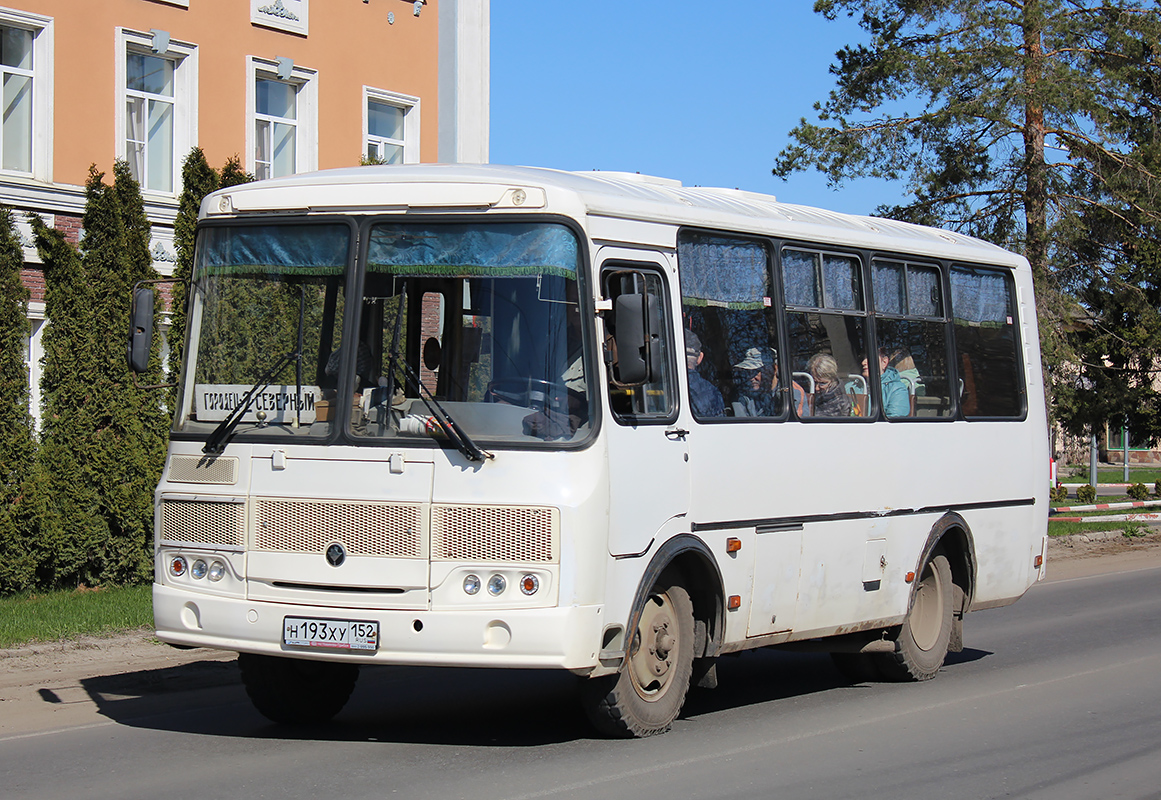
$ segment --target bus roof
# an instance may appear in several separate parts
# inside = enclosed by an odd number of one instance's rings
[[[572,172],[543,168],[475,164],[417,164],[330,169],[230,187],[207,196],[201,208],[202,219],[238,213],[418,212],[440,210],[481,210],[544,211],[736,231],[998,264],[1013,267],[1027,264],[1021,257],[988,242],[958,233],[876,217],[859,216],[780,202],[774,196],[733,189],[683,186],[679,181],[632,173],[608,172]]]

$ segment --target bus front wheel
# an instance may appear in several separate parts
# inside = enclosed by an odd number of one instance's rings
[[[953,625],[953,581],[948,559],[943,554],[935,554],[924,566],[912,605],[899,632],[894,653],[876,654],[876,665],[885,679],[897,681],[921,681],[933,678],[943,664],[948,651]]]
[[[681,710],[689,687],[692,672],[694,637],[693,607],[687,590],[663,576],[649,592],[621,671],[616,675],[592,679],[586,682],[583,701],[586,713],[593,724],[603,734],[620,737],[643,737],[663,733],[669,729]]]
[[[343,708],[353,690],[358,677],[358,665],[293,659],[244,653],[237,657],[243,683],[255,708],[264,716],[274,722],[282,724],[316,723],[328,721]]]

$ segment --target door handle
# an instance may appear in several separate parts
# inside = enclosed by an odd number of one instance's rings
[[[670,429],[665,432],[665,436],[671,440],[676,440],[683,439],[688,435],[689,431],[681,428],[677,428],[673,429]]]

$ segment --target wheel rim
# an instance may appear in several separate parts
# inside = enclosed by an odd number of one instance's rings
[[[679,632],[672,604],[666,593],[651,595],[647,600],[633,641],[629,663],[629,671],[633,686],[638,695],[648,701],[655,701],[663,697],[671,684],[674,673],[674,662],[679,646]]]
[[[911,634],[916,646],[925,651],[933,649],[939,641],[944,613],[943,604],[944,595],[941,575],[929,563],[925,566],[921,580],[916,590],[915,600],[909,619]]]

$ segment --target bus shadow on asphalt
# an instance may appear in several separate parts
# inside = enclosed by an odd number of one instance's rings
[[[202,661],[160,669],[85,679],[81,685],[103,716],[130,727],[215,736],[279,740],[351,741],[493,747],[530,747],[597,738],[578,704],[582,680],[560,671],[401,667],[365,667],[345,709],[328,723],[305,725],[274,725],[250,706],[234,661]],[[853,684],[841,676],[827,654],[756,650],[718,660],[719,686],[714,690],[691,689],[681,718],[702,717],[842,688],[872,689],[874,684]],[[967,649],[947,656],[947,666],[969,663],[991,655],[986,651]]]

